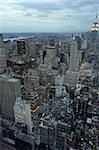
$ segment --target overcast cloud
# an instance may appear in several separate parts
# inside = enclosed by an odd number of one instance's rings
[[[83,31],[90,30],[91,23],[92,24],[95,20],[95,16],[98,11],[99,5],[99,0],[51,0],[0,0],[0,32],[62,32],[79,31]]]

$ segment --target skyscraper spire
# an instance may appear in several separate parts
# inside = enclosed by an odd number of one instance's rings
[[[97,9],[96,17],[96,21],[99,25],[98,16],[98,11]]]
[[[97,12],[94,23],[92,24],[91,31],[91,42],[90,40],[91,44],[91,49],[94,53],[95,55],[96,47],[96,42],[97,36],[99,29],[98,17],[98,13]]]

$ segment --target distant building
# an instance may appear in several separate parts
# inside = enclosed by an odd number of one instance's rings
[[[27,77],[25,78],[25,82],[26,94],[27,94],[33,91],[37,91],[38,88],[40,84],[39,81],[40,81],[40,77],[38,76],[37,71],[31,70],[29,70],[28,73]]]
[[[25,54],[26,52],[26,44],[25,40],[18,40],[17,43],[17,50],[19,55]]]
[[[55,79],[55,83],[56,91],[55,96],[58,97],[62,96],[62,87],[63,89],[64,76],[58,75]]]
[[[59,67],[58,66],[58,63],[56,55],[56,50],[55,46],[46,46],[46,55],[44,61],[44,62],[46,65],[50,65],[55,68]]]
[[[70,62],[69,67],[66,73],[65,74],[65,84],[70,85],[74,85],[78,82],[79,78],[79,70],[80,56],[78,49],[78,44],[76,40],[73,40],[71,44],[70,55]]]
[[[54,39],[50,39],[49,43],[51,47],[52,46],[55,46],[55,40]]]
[[[7,52],[4,46],[3,37],[2,33],[1,35],[0,33],[0,73],[1,73],[6,69],[7,63]]]
[[[28,52],[28,54],[30,58],[34,58],[36,61],[39,56],[40,58],[40,51],[42,50],[42,46],[40,42],[37,42],[32,39],[33,38],[28,38],[26,41],[26,49]]]
[[[83,41],[82,45],[81,50],[87,50],[88,46],[88,44],[87,40],[83,40]]]
[[[96,53],[97,49],[97,47],[96,43],[98,38],[99,24],[97,19],[97,15],[96,17],[96,20],[93,24],[91,28],[90,39],[90,43],[89,52],[94,53]]]
[[[6,55],[8,61],[8,59],[10,54],[13,53],[13,49],[11,43],[11,41],[9,40],[5,40],[4,42],[4,46],[6,50]]]
[[[70,55],[70,64],[68,70],[71,71],[78,72],[79,66],[79,60],[78,49],[78,45],[76,40],[73,40],[71,44]]]

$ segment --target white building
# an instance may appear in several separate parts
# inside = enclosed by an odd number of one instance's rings
[[[55,83],[56,91],[55,95],[56,97],[60,97],[62,94],[63,84],[64,80],[64,76],[62,75],[63,76],[59,75],[55,78]]]
[[[32,125],[31,114],[30,103],[26,102],[27,101],[22,101],[22,100],[19,96],[16,100],[14,107],[14,112],[15,122],[18,123],[22,123],[27,125],[27,129],[29,133],[30,132],[31,134],[32,130]]]
[[[14,112],[15,122],[18,123],[18,122],[21,123],[25,123],[25,106],[21,98],[22,97],[18,97],[16,100],[14,107]]]

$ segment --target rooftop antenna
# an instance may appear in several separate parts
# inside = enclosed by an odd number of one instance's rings
[[[98,19],[98,11],[97,9],[96,18],[96,22],[98,23],[99,22]]]

